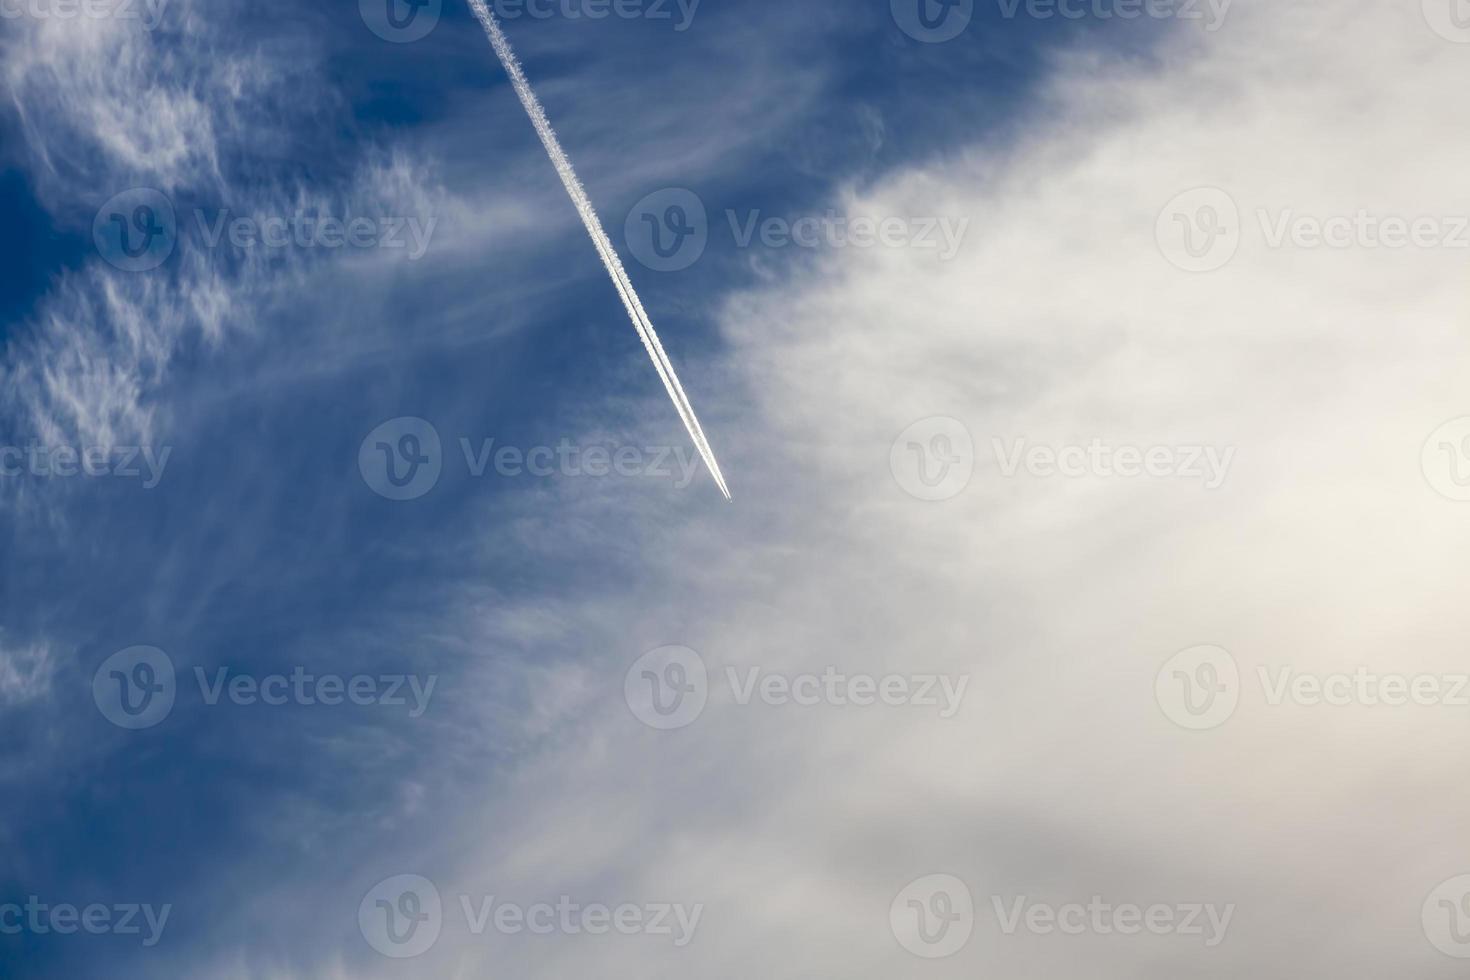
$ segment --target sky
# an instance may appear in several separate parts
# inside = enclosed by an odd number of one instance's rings
[[[902,0],[792,4],[729,0],[503,0],[493,3],[697,410],[735,498],[728,504],[704,468],[480,25],[462,1],[0,0],[0,574],[0,976],[62,978],[1016,977],[1460,976],[1470,952],[1470,796],[1458,774],[1470,698],[1463,560],[1470,542],[1470,219],[1461,97],[1470,62],[1470,9],[1460,0]]]

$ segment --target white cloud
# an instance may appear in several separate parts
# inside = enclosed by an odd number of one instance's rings
[[[16,648],[0,647],[0,706],[10,708],[44,697],[49,691],[55,666],[49,646],[42,644]]]
[[[724,319],[729,361],[707,373],[734,381],[708,422],[737,488],[738,505],[623,501],[571,487],[557,502],[569,510],[528,536],[550,554],[613,547],[635,530],[641,549],[625,581],[558,613],[540,652],[579,659],[571,687],[550,691],[567,733],[466,822],[462,848],[405,846],[447,895],[688,901],[708,906],[698,940],[681,952],[647,939],[478,938],[450,926],[421,972],[476,966],[531,978],[607,972],[653,977],[746,975],[1224,977],[1272,973],[1453,975],[1419,930],[1422,897],[1465,865],[1460,828],[1470,803],[1454,772],[1464,709],[1272,708],[1250,688],[1258,665],[1448,672],[1463,663],[1462,565],[1470,514],[1435,493],[1420,473],[1421,444],[1444,419],[1468,414],[1463,251],[1268,249],[1254,212],[1465,214],[1459,100],[1467,53],[1427,29],[1416,0],[1295,3],[1237,3],[1220,33],[1181,32],[1148,64],[1097,55],[1062,59],[1019,144],[981,147],[851,193],[854,212],[971,216],[967,246],[950,264],[902,250],[845,250],[784,284],[732,299]],[[909,710],[739,707],[717,692],[700,721],[674,734],[644,730],[622,703],[622,672],[641,652],[668,642],[697,648],[711,666],[970,673],[967,709],[949,723]],[[1230,445],[1239,451],[1229,482],[1215,493],[1177,481],[1003,478],[988,451],[991,437],[1045,441]],[[1216,950],[1175,937],[1005,937],[994,920],[990,895],[1066,901],[1237,903],[1229,936]],[[1230,648],[1249,678],[1237,717],[1214,733],[1176,728],[1154,702],[1155,673],[1174,652],[1204,642]],[[950,961],[914,961],[888,932],[889,902],[913,878],[954,873],[974,889],[982,919],[968,948]],[[964,420],[980,448],[975,480],[959,498],[935,505],[908,498],[888,473],[890,441],[914,421],[935,414]],[[1155,219],[1174,195],[1201,185],[1226,189],[1246,219],[1237,259],[1207,276],[1178,271],[1154,242]],[[696,369],[690,390],[720,401]]]

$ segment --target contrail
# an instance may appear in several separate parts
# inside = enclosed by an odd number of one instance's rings
[[[631,282],[587,195],[497,20],[483,0],[469,0],[471,7],[487,33],[492,45],[584,224],[673,403],[709,471],[727,500],[732,498],[713,452],[673,367]]]

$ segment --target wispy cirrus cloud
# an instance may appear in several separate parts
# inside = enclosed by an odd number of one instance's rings
[[[10,648],[0,647],[0,703],[8,707],[23,704],[43,696],[49,691],[54,664],[49,648],[43,645],[33,645],[20,648]]]
[[[165,402],[157,397],[181,348],[197,344],[216,349],[232,331],[269,333],[268,308],[303,282],[303,268],[342,254],[328,250],[232,248],[223,231],[229,221],[326,214],[347,222],[361,215],[412,214],[432,221],[436,210],[450,211],[427,169],[396,148],[365,145],[340,180],[312,181],[298,168],[262,180],[253,158],[284,138],[288,117],[308,120],[325,107],[341,108],[337,94],[317,76],[323,53],[291,36],[251,47],[229,43],[227,8],[170,3],[157,30],[130,19],[30,17],[6,21],[4,82],[20,123],[21,142],[11,153],[31,165],[36,193],[63,226],[90,239],[106,198],[139,186],[160,192],[176,225],[163,266],[140,274],[117,268],[90,249],[82,267],[63,271],[25,324],[13,330],[4,365],[13,437],[57,444],[107,445],[150,438]]]

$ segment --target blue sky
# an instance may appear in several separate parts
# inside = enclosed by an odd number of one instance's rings
[[[1238,3],[1218,31],[1179,18],[1011,17],[983,2],[953,39],[936,44],[904,31],[902,3],[787,4],[706,0],[688,18],[508,18],[506,28],[682,376],[736,496],[727,505],[703,470],[487,40],[465,4],[430,5],[423,39],[385,40],[374,4],[168,0],[156,25],[129,16],[62,20],[40,8],[4,22],[0,112],[0,447],[45,448],[48,467],[0,477],[0,902],[170,908],[156,944],[129,932],[0,934],[0,974],[30,977],[708,976],[963,975],[1236,976],[1280,960],[1282,936],[1348,929],[1367,938],[1295,956],[1301,971],[1414,962],[1413,976],[1448,976],[1451,963],[1419,938],[1422,896],[1464,869],[1447,829],[1470,803],[1429,765],[1404,769],[1452,731],[1445,712],[1384,716],[1361,705],[1323,721],[1247,700],[1227,728],[1195,739],[1155,703],[1154,676],[1175,652],[1218,643],[1242,669],[1452,671],[1454,551],[1470,527],[1419,459],[1436,426],[1464,414],[1462,256],[1454,250],[1293,252],[1252,231],[1231,264],[1201,275],[1154,236],[1175,195],[1217,186],[1241,212],[1453,214],[1459,144],[1433,95],[1465,72],[1465,50],[1426,25],[1418,5]],[[1090,935],[1072,944],[982,932],[953,958],[917,961],[888,911],[895,893],[940,871],[967,881],[985,915],[994,895],[1230,905],[1230,942]],[[967,702],[951,716],[744,705],[718,680],[746,669],[964,677]],[[583,902],[700,905],[704,931],[685,949],[637,937],[476,935],[459,915],[461,897],[551,903],[564,894]],[[991,439],[1121,443],[1214,459],[1219,480],[1013,479]],[[444,902],[439,940],[413,960],[382,955],[359,915],[381,883],[405,874],[433,881]],[[692,650],[714,680],[702,718],[675,732],[647,725],[634,696],[641,656],[671,645]],[[977,472],[961,495],[937,500],[898,472],[910,424],[936,453],[972,436]],[[661,221],[677,189],[704,209],[708,247],[659,270],[636,230]],[[780,232],[802,217],[900,219],[898,245],[796,247]],[[398,498],[375,461],[430,430],[434,476]],[[173,678],[172,707],[146,725],[115,706],[113,671],[130,680]],[[294,694],[263,704],[257,687],[302,675],[366,684],[363,704]],[[1373,827],[1391,827],[1398,867],[1336,861],[1311,843],[1330,818],[1337,848],[1367,850]],[[359,245],[301,245],[300,216],[362,222]],[[1357,780],[1319,769],[1347,750],[1369,786],[1400,778],[1402,806],[1370,806]],[[57,474],[56,450],[95,451],[107,475]],[[289,230],[281,246],[232,243],[232,220]],[[165,210],[174,222],[152,254],[119,250]],[[1224,820],[1240,804],[1266,815],[1287,799],[1277,833]],[[1421,147],[1411,167],[1370,135],[1388,126],[1385,145]],[[1367,518],[1413,513],[1393,532]]]
[[[46,649],[46,694],[6,711],[5,729],[19,749],[4,810],[7,894],[70,894],[72,903],[172,901],[177,909],[157,950],[123,937],[7,936],[6,959],[27,976],[155,975],[160,956],[181,972],[238,948],[253,965],[314,964],[335,954],[350,921],[304,919],[241,899],[300,879],[352,886],[364,856],[500,789],[500,777],[536,740],[495,738],[497,711],[522,712],[524,692],[481,677],[495,659],[551,664],[569,652],[532,643],[482,648],[433,625],[455,609],[593,592],[637,568],[643,542],[609,528],[595,549],[537,555],[524,524],[571,522],[541,486],[448,475],[429,498],[406,506],[376,498],[356,475],[357,444],[378,421],[405,414],[435,419],[442,431],[522,445],[639,431],[659,445],[686,446],[674,417],[477,24],[455,3],[424,41],[392,45],[371,33],[354,3],[236,7],[172,3],[153,33],[134,23],[101,25],[134,66],[40,94],[42,65],[20,76],[4,117],[6,166],[5,337],[12,371],[35,370],[67,342],[103,359],[123,341],[97,294],[121,287],[160,349],[127,367],[130,402],[111,421],[115,440],[172,447],[165,480],[145,491],[138,480],[22,478],[6,491],[5,644]],[[898,31],[886,11],[794,11],[756,4],[710,4],[683,31],[650,19],[516,22],[509,30],[611,228],[640,196],[668,185],[696,188],[712,207],[755,206],[775,215],[823,207],[845,182],[871,180],[906,159],[944,153],[1003,125],[1022,103],[1043,51],[1018,35],[1003,45],[976,32],[943,47],[919,44]],[[114,651],[140,643],[168,650],[182,672],[201,664],[269,674],[301,664],[316,672],[438,674],[441,699],[424,719],[374,709],[208,707],[184,698],[164,726],[143,734],[116,730],[91,706],[89,676]],[[458,241],[415,262],[289,254],[254,267],[230,248],[208,250],[190,210],[265,210],[298,197],[429,220],[442,201],[441,235]],[[744,255],[726,234],[684,275],[634,272],[696,397],[717,383],[708,369],[718,297],[788,258]],[[161,187],[185,226],[176,253],[155,270],[121,274],[99,262],[91,220],[106,199],[133,186]],[[158,88],[185,105],[176,132],[138,135],[137,159],[119,160],[85,118],[96,84]],[[597,488],[694,520],[721,519],[703,474],[687,490],[636,478]],[[172,289],[218,291],[206,327],[181,310],[167,326],[146,322]],[[10,412],[4,430],[20,446],[50,393],[42,387]],[[423,763],[466,725],[484,729],[483,745],[456,744],[450,762]],[[70,319],[64,340],[50,336],[45,319],[60,307]],[[730,404],[711,431],[736,428],[741,407]],[[408,198],[373,201],[375,179]],[[86,420],[60,418],[58,427],[85,437]],[[412,792],[414,815],[392,815]]]

